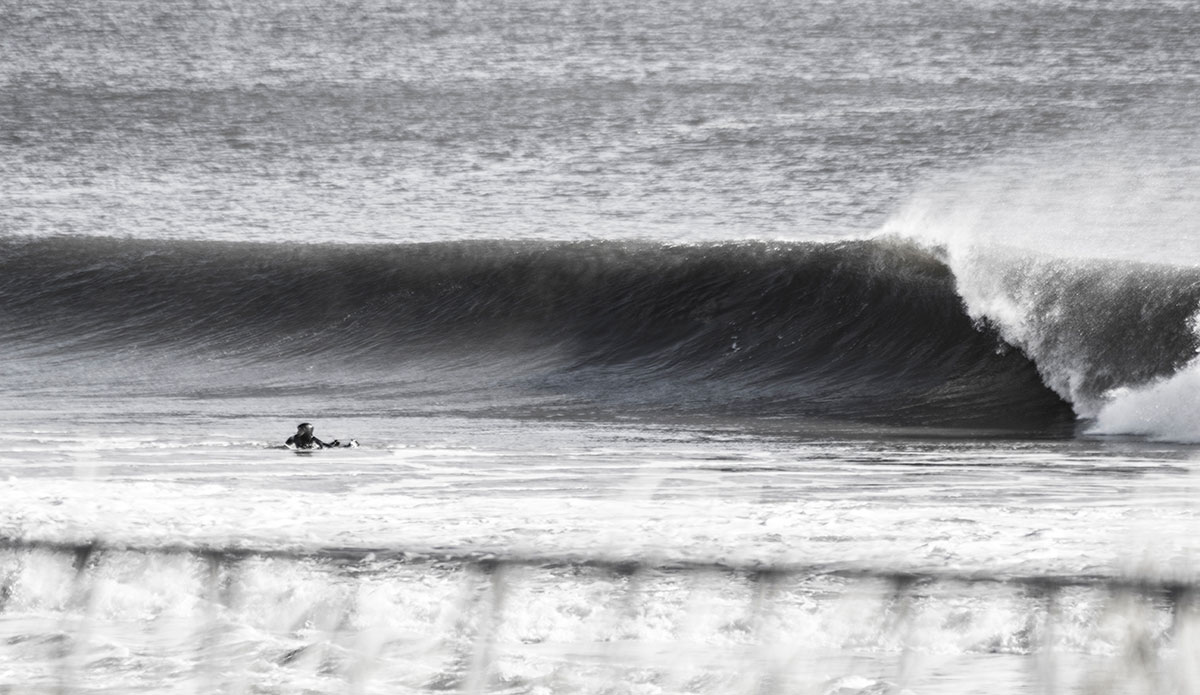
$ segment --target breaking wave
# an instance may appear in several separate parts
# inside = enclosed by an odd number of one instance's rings
[[[358,389],[369,376],[374,388],[404,389],[405,380],[386,375],[422,371],[449,393],[467,383],[478,390],[500,382],[528,393],[553,394],[559,407],[638,408],[694,414],[826,417],[913,425],[1056,430],[1072,427],[1076,409],[1112,390],[1171,375],[1196,354],[1196,337],[1188,320],[1200,299],[1199,273],[1145,267],[1096,265],[1062,279],[1056,292],[1027,297],[1020,311],[1041,325],[1038,344],[1015,339],[985,312],[967,310],[958,280],[939,251],[895,239],[816,243],[728,243],[681,246],[651,243],[486,241],[383,245],[287,245],[62,237],[0,240],[0,316],[9,328],[2,340],[10,356],[28,363],[100,362],[115,355],[155,356],[160,373],[186,372],[188,361],[215,359],[275,373],[318,362],[337,376],[325,388]],[[1011,274],[1056,272],[1029,259],[1014,259]]]
[[[972,317],[993,327],[1002,338],[1034,360],[1044,383],[1068,401],[1091,433],[1140,436],[1173,441],[1200,442],[1200,394],[1195,387],[1200,369],[1200,264],[1194,230],[1200,203],[1188,176],[1195,168],[1194,148],[1171,146],[1150,137],[1117,137],[1105,142],[1072,142],[1060,150],[1006,158],[932,182],[889,219],[880,232],[934,247],[954,273],[957,290]]]

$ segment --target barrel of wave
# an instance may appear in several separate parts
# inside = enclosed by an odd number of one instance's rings
[[[1072,142],[1008,157],[928,183],[884,224],[879,234],[911,239],[938,251],[955,274],[957,289],[973,319],[994,326],[1006,341],[1026,353],[1037,365],[1044,382],[1072,404],[1089,434],[1143,436],[1154,440],[1200,442],[1200,247],[1194,243],[1195,220],[1200,219],[1200,192],[1191,184],[1200,156],[1195,147],[1167,146],[1151,133],[1136,139]]]

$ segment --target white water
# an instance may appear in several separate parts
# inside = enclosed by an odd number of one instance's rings
[[[654,425],[649,423],[511,421],[450,417],[356,417],[318,420],[318,436],[360,439],[362,448],[296,454],[254,437],[273,427],[288,435],[292,424],[268,418],[193,420],[185,432],[206,431],[205,445],[150,422],[116,437],[103,434],[112,424],[97,425],[93,434],[55,428],[4,438],[0,467],[0,531],[7,535],[73,539],[119,539],[133,543],[187,542],[291,545],[438,547],[548,554],[581,550],[597,555],[855,564],[903,569],[983,569],[994,572],[1115,572],[1144,559],[1128,550],[1133,540],[1161,530],[1156,565],[1165,571],[1192,555],[1191,447],[1086,440],[1049,442],[892,438],[859,428],[766,428],[761,424]]]
[[[1110,394],[1109,401],[1101,407],[1089,431],[1096,434],[1136,434],[1159,440],[1190,442],[1200,442],[1200,363],[1193,362],[1172,377],[1141,387],[1120,389]]]
[[[254,438],[280,422],[254,418],[192,422],[210,435],[206,446],[150,423],[116,436],[64,427],[5,437],[0,446],[0,535],[118,542],[150,547],[165,544],[262,548],[373,547],[430,552],[493,552],[502,557],[559,555],[657,561],[689,560],[1037,576],[1098,574],[1194,578],[1197,451],[1187,447],[1085,440],[1034,442],[879,437],[853,428],[814,433],[736,424],[717,426],[528,422],[448,417],[360,418],[319,420],[318,435],[357,434],[364,447],[299,455]],[[934,585],[920,591],[912,618],[898,619],[886,582],[790,577],[761,606],[748,579],[722,573],[646,574],[623,579],[598,570],[512,568],[497,585],[505,594],[486,667],[491,687],[529,692],[738,692],[769,682],[811,693],[869,693],[899,683],[917,692],[1034,692],[1045,683],[1027,670],[1038,662],[1045,605],[1036,595],[1002,586]],[[105,554],[74,584],[70,556],[4,555],[11,594],[1,626],[10,681],[150,693],[173,689],[393,692],[469,682],[493,587],[461,566],[370,564],[350,572],[303,560],[269,559],[223,565],[219,601],[202,560],[179,555]],[[1055,648],[1065,681],[1084,683],[1093,660],[1119,654],[1137,624],[1163,631],[1165,615],[1085,592],[1066,596]],[[1160,679],[1187,673],[1163,662],[1154,667]],[[61,629],[72,635],[67,652],[54,645]],[[1102,609],[1120,618],[1110,625],[1097,617]]]
[[[1109,435],[1132,434],[1183,442],[1200,441],[1200,413],[1195,362],[1169,376],[1121,385],[1099,395],[1087,391],[1086,374],[1100,354],[1121,350],[1121,345],[1100,345],[1086,332],[1122,303],[1139,301],[1133,290],[1152,298],[1161,276],[1191,272],[1193,288],[1200,271],[1200,246],[1195,241],[1200,201],[1194,182],[1200,171],[1200,153],[1187,133],[1123,131],[1102,139],[1093,134],[942,177],[913,196],[882,228],[880,234],[913,239],[944,251],[970,315],[997,327],[1005,340],[1035,360],[1046,384],[1072,403],[1079,415],[1094,422],[1089,431]],[[1192,320],[1175,328],[1195,333],[1195,305],[1183,308]],[[1100,268],[1099,279],[1089,286],[1073,282]],[[1143,329],[1151,334],[1165,327],[1148,324]]]

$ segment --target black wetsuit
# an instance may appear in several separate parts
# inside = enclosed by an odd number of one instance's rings
[[[295,447],[299,449],[314,449],[329,448],[336,445],[336,441],[332,443],[326,443],[320,440],[310,433],[298,433],[286,440],[286,445]]]

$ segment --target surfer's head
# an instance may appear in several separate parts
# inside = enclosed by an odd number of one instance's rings
[[[310,433],[313,431],[314,427],[311,423],[299,423],[297,430],[298,433]]]

